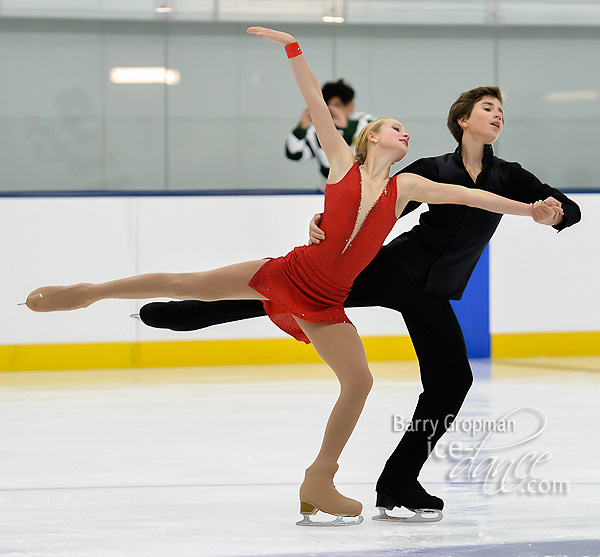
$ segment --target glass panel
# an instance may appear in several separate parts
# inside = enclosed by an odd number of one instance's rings
[[[0,191],[51,190],[114,190],[315,189],[321,182],[316,160],[295,164],[284,157],[285,136],[296,126],[304,105],[281,47],[247,36],[240,24],[172,22],[143,23],[31,20],[0,20],[0,48],[7,54],[0,59],[0,71],[6,77],[0,90],[0,119],[4,132],[0,137]],[[455,145],[445,126],[448,108],[460,92],[479,85],[499,83],[505,95],[506,127],[495,149],[499,157],[520,161],[542,179],[561,188],[597,189],[600,171],[592,165],[600,131],[600,76],[596,67],[600,54],[600,28],[505,28],[409,26],[335,26],[290,24],[288,29],[298,37],[319,83],[343,77],[356,89],[356,110],[399,118],[413,136],[406,162],[452,150]],[[119,67],[164,68],[180,72],[178,84],[117,84],[109,81],[110,70]]]
[[[1,169],[0,190],[95,189],[101,188],[102,136],[102,83],[100,70],[102,58],[100,24],[72,24],[58,29],[54,24],[48,25],[44,22],[27,22],[17,25],[13,22],[0,26],[0,49],[4,54],[0,59],[0,74],[4,76],[0,94],[0,116],[3,125],[1,137],[0,162]]]
[[[132,28],[127,24],[111,22],[106,24],[104,38],[104,54],[102,75],[104,92],[104,155],[105,189],[130,190],[164,190],[166,186],[165,179],[165,134],[166,110],[165,89],[178,86],[167,86],[162,83],[128,84],[111,83],[110,73],[113,68],[165,67],[165,25],[138,24]]]
[[[600,56],[600,44],[597,31],[553,29],[541,31],[505,31],[501,37],[498,52],[499,82],[505,94],[505,107],[506,124],[502,134],[501,152],[503,158],[519,161],[542,180],[561,189],[597,189],[600,182],[600,169],[593,163],[600,140],[600,75],[596,68]]]

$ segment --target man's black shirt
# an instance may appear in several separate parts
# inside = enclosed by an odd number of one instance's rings
[[[427,294],[459,300],[480,257],[500,222],[502,215],[460,205],[441,205],[431,204],[428,211],[420,216],[419,224],[390,242],[402,265],[403,270],[411,279],[423,281]],[[408,172],[417,174],[436,182],[455,184],[489,191],[514,200],[530,203],[552,197],[561,202],[564,215],[560,224],[553,226],[559,231],[578,222],[581,217],[579,206],[558,190],[544,183],[517,163],[505,161],[494,156],[491,145],[486,145],[484,150],[483,167],[475,184],[464,166],[459,145],[455,152],[435,157],[419,159],[398,173]],[[404,210],[403,216],[417,208],[420,203],[410,202]]]

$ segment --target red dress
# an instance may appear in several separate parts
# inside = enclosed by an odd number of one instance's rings
[[[326,241],[308,246],[298,246],[283,257],[271,258],[259,269],[249,282],[249,286],[267,298],[263,303],[267,315],[281,329],[295,338],[308,344],[310,341],[292,316],[314,323],[351,323],[344,310],[343,304],[356,277],[375,257],[397,220],[395,212],[397,193],[395,177],[389,179],[384,191],[371,207],[361,207],[362,195],[362,182],[359,166],[357,161],[338,183],[325,185],[324,210],[320,226],[326,236]]]

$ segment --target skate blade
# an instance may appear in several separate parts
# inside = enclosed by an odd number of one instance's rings
[[[358,525],[363,522],[364,518],[360,515],[354,517],[349,517],[342,515],[337,515],[335,520],[326,522],[312,521],[310,517],[311,517],[313,513],[302,513],[303,519],[295,524],[299,526],[320,527],[334,527]],[[352,520],[343,520],[346,518],[354,519]]]
[[[410,517],[397,517],[388,515],[385,507],[378,507],[380,514],[371,518],[376,521],[401,522],[410,523],[430,523],[439,522],[443,517],[442,511],[435,509],[407,509],[416,514]]]

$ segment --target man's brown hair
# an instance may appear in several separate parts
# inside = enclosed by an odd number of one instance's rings
[[[482,98],[486,96],[491,96],[497,99],[503,104],[502,94],[499,88],[494,86],[483,86],[462,93],[459,97],[452,105],[449,111],[447,125],[451,133],[458,143],[461,143],[463,131],[458,122],[460,119],[469,118],[475,104]]]

